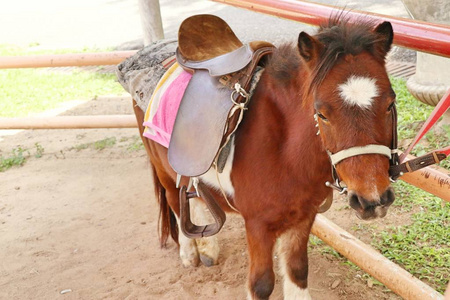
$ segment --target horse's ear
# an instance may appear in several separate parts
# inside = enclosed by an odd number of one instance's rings
[[[308,64],[312,64],[317,61],[321,52],[323,48],[323,44],[319,41],[305,32],[301,32],[298,39],[298,47],[300,55],[304,61]]]
[[[374,31],[380,36],[380,40],[378,43],[379,48],[382,52],[383,56],[385,56],[389,51],[391,47],[393,40],[393,30],[392,26],[390,22],[384,22],[382,23],[376,27]]]

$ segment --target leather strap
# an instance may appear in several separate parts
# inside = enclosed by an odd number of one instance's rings
[[[406,150],[399,158],[400,164],[392,164],[389,170],[390,177],[394,180],[403,175],[404,173],[413,172],[433,164],[436,164],[443,160],[450,155],[450,146],[433,151],[427,154],[411,160],[404,162],[403,161],[413,148],[447,110],[450,106],[450,88],[435,108],[430,116],[419,131],[413,141]]]
[[[427,154],[405,162],[398,165],[391,166],[389,172],[390,176],[395,179],[404,174],[404,173],[413,172],[423,168],[431,165],[436,164],[445,159],[447,155],[439,150],[437,150]]]
[[[450,105],[450,88],[447,92],[439,102],[431,114],[417,134],[413,141],[409,146],[405,152],[400,156],[400,162],[404,162],[403,161],[413,148],[420,140],[431,128],[445,112],[449,109]],[[445,149],[441,149],[436,151],[446,152]]]
[[[199,195],[195,192],[187,192],[187,187],[185,186],[181,187],[179,196],[180,202],[180,227],[183,234],[189,238],[199,238],[212,236],[219,232],[226,220],[226,216],[224,212],[215,200],[203,183],[198,182],[196,189]],[[205,202],[209,210],[215,221],[215,223],[199,226],[192,223],[190,215],[190,208],[189,199],[194,198],[200,196]]]

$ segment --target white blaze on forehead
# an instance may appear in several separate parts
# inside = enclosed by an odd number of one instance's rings
[[[378,89],[376,85],[376,80],[372,78],[357,76],[352,75],[345,83],[339,85],[338,90],[340,95],[344,101],[351,105],[357,105],[362,108],[367,108],[371,106],[374,98],[378,96]]]

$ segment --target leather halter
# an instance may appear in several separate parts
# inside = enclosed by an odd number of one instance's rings
[[[392,119],[392,139],[390,147],[385,146],[377,144],[370,144],[363,146],[358,146],[344,149],[335,153],[334,154],[327,150],[331,162],[332,168],[332,175],[334,182],[332,183],[328,181],[324,184],[327,186],[336,190],[341,194],[347,194],[347,187],[342,185],[343,182],[340,179],[336,169],[336,165],[340,162],[348,158],[361,155],[374,154],[378,154],[383,155],[389,158],[390,162],[390,169],[394,166],[398,165],[398,154],[397,145],[398,141],[397,134],[397,114],[396,107],[394,104],[391,109]],[[390,177],[392,182],[395,178]]]
[[[450,88],[439,102],[431,114],[417,134],[413,141],[404,153],[399,158],[399,163],[390,167],[389,173],[392,179],[396,179],[406,173],[415,171],[433,164],[437,164],[448,156],[450,156],[450,146],[432,151],[429,153],[413,159],[404,162],[404,160],[410,151],[447,110],[450,106]]]

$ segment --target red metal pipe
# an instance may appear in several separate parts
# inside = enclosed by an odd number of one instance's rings
[[[413,20],[360,11],[353,10],[351,11],[346,11],[345,15],[349,17],[351,22],[362,18],[371,19],[379,22],[386,21],[391,22],[395,33],[393,42],[397,45],[420,51],[443,56],[450,57],[450,26],[434,24]],[[304,1],[282,0],[211,0],[218,2],[275,16],[296,21],[318,26],[330,17],[331,15],[339,13],[342,9],[332,6],[312,3]]]

